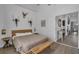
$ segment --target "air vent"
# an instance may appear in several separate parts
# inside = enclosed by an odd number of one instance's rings
[[[48,6],[51,6],[51,4],[48,4]]]
[[[40,6],[40,4],[35,4],[38,6]]]

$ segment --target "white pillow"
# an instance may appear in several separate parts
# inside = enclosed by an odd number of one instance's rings
[[[19,36],[30,35],[33,33],[29,32],[27,33],[16,33],[16,36]]]
[[[30,32],[27,33],[16,33],[16,36],[13,36],[13,39],[16,37],[28,35],[34,34]]]

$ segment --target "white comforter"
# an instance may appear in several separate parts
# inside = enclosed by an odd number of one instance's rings
[[[16,51],[20,52],[21,51],[26,52],[34,46],[40,43],[44,42],[48,40],[46,36],[35,34],[31,34],[33,35],[28,35],[17,37],[14,38],[13,43],[16,49]]]

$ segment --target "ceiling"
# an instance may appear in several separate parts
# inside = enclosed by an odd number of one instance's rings
[[[36,4],[15,4],[17,5],[24,8],[27,8],[33,11],[37,11],[38,7]]]

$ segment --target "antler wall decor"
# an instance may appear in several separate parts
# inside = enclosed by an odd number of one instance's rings
[[[22,12],[23,18],[24,18],[29,14],[27,13]]]
[[[19,20],[16,18],[12,20],[15,22],[17,28]]]

